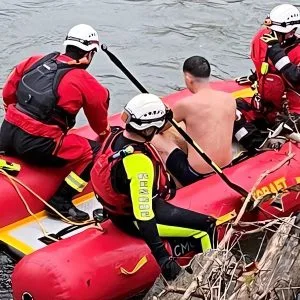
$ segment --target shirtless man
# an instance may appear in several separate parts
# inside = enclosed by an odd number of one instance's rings
[[[194,56],[189,58],[184,62],[183,69],[186,86],[193,94],[193,95],[177,102],[172,109],[174,118],[178,122],[183,122],[189,135],[218,166],[223,167],[231,163],[232,158],[232,140],[233,128],[236,112],[236,103],[231,94],[211,89],[209,82],[209,78],[211,70],[210,66],[207,60],[199,56]],[[179,148],[176,138],[170,138],[170,134],[168,130],[157,136],[151,141],[158,149],[169,171],[179,182],[183,186],[190,184],[202,178],[207,174],[212,172],[212,168],[204,161],[191,145],[187,145],[187,155],[183,150]]]

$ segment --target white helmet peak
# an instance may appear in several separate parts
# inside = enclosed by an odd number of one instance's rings
[[[166,109],[164,104],[161,99],[157,96],[152,94],[139,94],[130,100],[125,107],[124,110],[122,119],[126,122],[124,123],[131,125],[134,129],[139,130],[143,130],[151,127],[155,127],[159,129],[163,127],[165,123],[166,113]]]
[[[78,24],[70,29],[64,42],[65,47],[66,46],[71,45],[79,48],[85,51],[90,51],[94,49],[99,50],[99,40],[97,32],[91,26],[84,24]]]
[[[269,18],[270,23],[269,25],[271,29],[277,32],[283,33],[287,33],[298,27],[300,27],[300,13],[297,7],[294,6],[290,4],[281,4],[272,9],[270,13]],[[268,22],[268,19],[265,21]]]

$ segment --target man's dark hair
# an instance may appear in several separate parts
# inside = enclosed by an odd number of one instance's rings
[[[200,56],[193,56],[187,59],[186,59],[183,65],[183,72],[187,72],[194,76],[194,77],[203,78],[207,78],[210,76],[211,70],[209,62],[204,58]]]
[[[88,54],[88,52],[81,49],[72,45],[68,45],[66,48],[65,54],[70,57],[76,60],[81,59],[87,52]]]

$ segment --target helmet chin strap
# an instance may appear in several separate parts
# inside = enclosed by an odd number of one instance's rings
[[[281,39],[279,40],[282,47],[283,46],[286,44],[293,43],[294,39],[295,41],[297,37],[296,38],[295,34],[291,36],[288,37],[288,34],[290,33],[279,33],[279,34],[277,33],[279,38]]]
[[[153,138],[157,132],[157,130],[153,130],[153,132],[149,135],[143,135],[144,139],[145,137],[146,142],[150,142]]]
[[[143,133],[145,131],[140,131],[139,134],[140,135],[147,141],[145,142],[149,142],[153,139],[154,135],[158,132],[157,131],[156,129],[152,129],[154,130],[149,134],[148,135]]]

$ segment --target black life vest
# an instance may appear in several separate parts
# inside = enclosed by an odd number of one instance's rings
[[[22,112],[46,124],[58,125],[65,131],[71,128],[75,125],[75,119],[76,115],[72,115],[61,108],[57,106],[59,96],[57,91],[59,83],[65,74],[75,68],[74,66],[70,66],[65,63],[59,62],[55,59],[61,54],[58,52],[54,52],[45,56],[32,65],[30,69],[24,74],[19,83],[16,94],[17,96],[17,101],[16,108]]]

